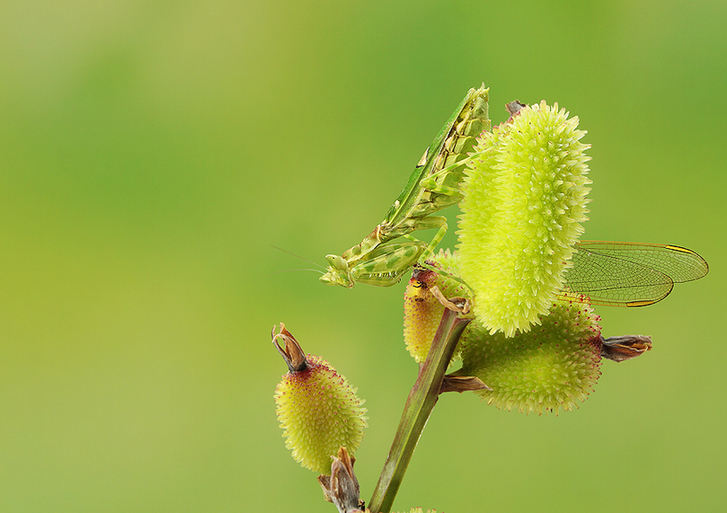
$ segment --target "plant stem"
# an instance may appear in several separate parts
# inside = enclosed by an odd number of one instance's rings
[[[371,513],[389,513],[398,490],[424,427],[438,399],[446,370],[461,335],[470,320],[458,317],[458,313],[445,307],[441,321],[426,359],[419,372],[417,379],[410,392],[387,459],[381,473],[369,505]]]

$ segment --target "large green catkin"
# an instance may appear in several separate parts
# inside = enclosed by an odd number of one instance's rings
[[[581,223],[586,220],[588,187],[586,145],[579,142],[586,132],[577,129],[578,117],[568,118],[568,114],[556,104],[552,107],[542,103],[524,108],[509,121],[482,135],[474,151],[479,154],[468,166],[462,185],[463,198],[458,226],[461,277],[472,287],[475,297],[473,310],[480,323],[493,333],[500,331],[509,337],[520,331],[525,331],[550,309],[555,293],[563,286],[563,275],[573,252],[573,246],[583,230]]]
[[[598,316],[594,314],[589,304],[559,301],[553,304],[548,315],[541,318],[539,325],[528,332],[519,333],[512,338],[506,338],[503,333],[489,334],[487,330],[473,322],[460,341],[463,364],[463,368],[455,374],[466,376],[477,376],[492,389],[477,391],[482,397],[499,408],[537,414],[573,409],[589,395],[600,376],[601,352],[602,342]]]
[[[366,424],[363,403],[345,377],[341,375],[327,362],[319,357],[307,354],[305,358],[305,364],[303,370],[292,370],[285,374],[275,390],[276,413],[286,442],[286,447],[292,451],[292,457],[304,467],[324,475],[330,474],[332,460],[341,446],[345,446],[352,455],[360,445]]]

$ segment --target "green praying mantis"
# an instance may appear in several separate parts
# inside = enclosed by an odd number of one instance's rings
[[[488,115],[489,89],[483,86],[470,90],[425,151],[410,177],[409,181],[380,223],[363,240],[340,255],[325,255],[329,265],[326,273],[319,278],[324,283],[351,288],[356,282],[379,286],[390,286],[399,282],[401,278],[414,264],[424,262],[441,241],[447,230],[446,217],[431,215],[444,208],[457,203],[462,197],[459,189],[468,155],[474,148],[476,136],[491,127]],[[410,233],[428,229],[438,229],[430,243],[414,238]]]
[[[390,286],[399,282],[403,274],[414,266],[442,272],[425,262],[445,235],[447,228],[446,218],[432,214],[459,201],[462,197],[459,187],[466,163],[477,155],[472,155],[476,137],[492,126],[488,116],[489,89],[483,86],[471,89],[425,151],[406,185],[381,222],[363,240],[340,255],[325,255],[329,265],[326,273],[320,277],[324,283],[351,288],[356,282],[378,286]],[[561,299],[573,301],[574,295],[583,295],[593,304],[634,307],[654,304],[667,296],[675,284],[698,279],[706,275],[709,269],[707,262],[696,252],[677,245],[602,241],[581,241],[576,244],[571,267],[566,271]],[[412,232],[434,228],[439,229],[429,243],[413,238]],[[524,105],[515,101],[506,105],[512,118]]]

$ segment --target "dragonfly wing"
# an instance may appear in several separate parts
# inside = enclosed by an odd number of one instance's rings
[[[565,275],[565,286],[561,297],[568,298],[581,294],[590,297],[591,303],[615,306],[644,306],[652,304],[666,297],[671,291],[675,283],[690,281],[700,278],[707,274],[708,268],[706,261],[695,252],[678,246],[655,244],[595,241],[584,241],[576,245],[571,268],[567,269]]]

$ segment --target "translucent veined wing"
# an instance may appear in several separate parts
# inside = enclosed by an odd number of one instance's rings
[[[630,307],[650,305],[663,299],[672,291],[674,284],[698,279],[708,274],[708,264],[700,255],[689,249],[673,245],[601,241],[583,241],[577,244],[572,260],[572,265],[565,273],[565,286],[559,297],[563,299],[574,299],[574,295],[589,296],[591,304]]]

